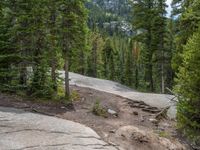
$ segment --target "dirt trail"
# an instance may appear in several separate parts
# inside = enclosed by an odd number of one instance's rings
[[[170,99],[174,98],[174,96],[165,94],[161,94],[149,93],[138,92],[120,84],[119,83],[107,80],[89,77],[81,75],[75,73],[71,73],[69,74],[70,80],[70,85],[77,85],[75,86],[90,88],[96,90],[113,94],[121,96],[128,99],[133,100],[142,101],[149,105],[153,107],[164,108],[170,106],[170,108],[168,111],[168,116],[171,118],[175,118],[176,114],[176,108],[174,104]],[[60,76],[64,78],[64,72],[62,71],[60,71]]]

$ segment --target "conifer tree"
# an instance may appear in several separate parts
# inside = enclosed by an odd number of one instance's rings
[[[47,8],[46,1],[40,1],[38,0],[37,3],[34,1],[29,1],[29,5],[33,6],[32,7],[30,13],[31,25],[30,29],[31,33],[31,42],[32,60],[33,66],[32,64],[33,70],[33,75],[30,86],[30,90],[29,92],[33,95],[40,96],[40,94],[43,98],[45,95],[51,97],[52,93],[52,86],[49,81],[48,67],[47,56],[47,46],[46,29],[47,15],[48,13]]]
[[[153,41],[152,34],[152,30],[154,14],[154,0],[134,0],[133,3],[133,26],[134,28],[137,32],[137,36],[134,38],[138,39],[136,40],[144,44],[145,50],[144,54],[145,74],[145,80],[147,84],[147,88],[151,91],[154,91],[153,72],[153,68],[152,59],[154,51],[153,47],[152,46],[152,39]]]
[[[30,35],[31,25],[30,19],[31,19],[30,15],[31,7],[31,2],[29,2],[22,0],[17,1],[7,2],[7,5],[10,12],[9,12],[11,24],[10,33],[10,40],[12,44],[14,49],[19,52],[19,54],[21,58],[21,60],[18,65],[19,71],[19,84],[23,86],[27,86],[27,71],[26,69],[28,62],[30,63],[30,61],[27,60],[28,54],[31,50],[31,44]]]
[[[199,18],[200,16],[200,1],[196,0],[181,0],[183,1],[177,0],[173,0],[172,4],[173,12],[173,16],[176,18],[177,22],[176,26],[177,26],[175,38],[176,38],[176,53],[174,53],[172,64],[174,70],[177,71],[178,71],[179,66],[182,62],[181,55],[182,54],[184,45],[186,45],[186,44],[188,40],[198,28],[198,24],[200,20]]]
[[[114,77],[114,61],[113,63],[114,55],[113,57],[114,53],[113,46],[112,47],[111,39],[107,39],[105,43],[105,45],[102,52],[103,68],[103,70],[104,78],[111,79],[115,78]]]
[[[180,96],[179,97],[178,111],[177,115],[178,121],[178,127],[182,129],[183,131],[188,137],[196,142],[196,144],[200,144],[200,134],[199,136],[200,130],[200,94],[199,90],[200,84],[200,45],[199,40],[200,42],[200,28],[189,40],[184,49],[182,57],[183,61],[182,65],[179,69],[179,73],[176,75],[178,76],[176,82],[177,83],[176,88],[175,87],[176,91]]]
[[[53,88],[56,94],[56,92],[58,87],[57,78],[57,74],[56,69],[58,68],[59,62],[58,64],[59,59],[60,49],[58,45],[58,25],[57,23],[59,15],[58,10],[58,4],[57,0],[52,0],[47,3],[48,19],[48,26],[47,26],[49,33],[48,31],[47,39],[47,43],[49,51],[49,63],[51,67],[51,79],[53,84]]]
[[[80,46],[84,47],[82,46],[85,44],[86,44],[85,38],[87,31],[86,25],[86,21],[87,15],[84,3],[86,1],[82,0],[73,1],[73,0],[68,1],[64,0],[60,0],[59,3],[60,10],[61,16],[60,31],[60,35],[61,47],[63,55],[65,67],[65,95],[66,99],[69,99],[70,94],[69,85],[69,64],[70,60],[69,60],[72,48],[73,49],[79,49],[83,50]]]
[[[17,77],[18,72],[16,64],[18,64],[20,61],[21,60],[18,52],[15,48],[13,44],[11,43],[12,41],[12,36],[11,38],[12,33],[11,31],[13,24],[14,19],[15,21],[15,17],[13,16],[11,11],[7,11],[5,10],[9,10],[9,3],[6,1],[1,1],[0,4],[0,16],[1,20],[0,25],[0,90],[6,91],[10,91],[15,92],[16,89],[18,85],[17,79],[16,75]]]
[[[101,77],[102,65],[101,57],[102,51],[104,45],[104,41],[102,37],[98,31],[96,30],[94,30],[94,31],[90,33],[89,39],[90,43],[90,49],[89,53],[87,57],[87,65],[88,63],[87,71],[87,75],[94,77]]]
[[[12,55],[9,52],[9,43],[8,38],[9,40],[8,33],[7,23],[6,21],[3,12],[3,8],[4,6],[2,0],[0,3],[0,20],[1,18],[0,27],[0,89],[2,90],[6,90],[6,86],[9,86],[9,82],[11,82],[11,77],[9,76],[10,72],[11,62],[13,60],[9,60],[13,58],[9,57]]]
[[[166,20],[167,20],[165,16],[166,16],[166,0],[162,0],[158,1],[154,6],[154,11],[155,15],[153,19],[152,30],[152,48],[154,52],[153,53],[153,64],[155,72],[154,78],[155,86],[158,82],[158,90],[155,91],[161,91],[161,93],[165,93],[165,89],[166,71],[165,67],[166,65],[166,49],[165,45],[166,41],[166,30],[167,24]]]

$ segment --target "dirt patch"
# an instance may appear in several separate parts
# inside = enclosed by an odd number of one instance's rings
[[[62,103],[42,102],[38,102],[27,100],[20,99],[19,97],[15,97],[3,94],[0,94],[0,106],[9,107],[13,107],[23,109],[29,111],[55,116],[65,119],[74,121],[83,124],[92,128],[101,136],[103,140],[111,144],[116,146],[118,145],[122,147],[126,150],[153,150],[161,147],[152,146],[152,143],[146,141],[142,142],[136,137],[131,140],[125,139],[126,135],[119,138],[118,129],[122,128],[126,126],[133,126],[137,128],[142,131],[155,134],[159,138],[160,137],[174,142],[179,144],[175,128],[175,120],[163,119],[158,122],[155,119],[156,114],[162,111],[156,108],[152,108],[148,105],[141,102],[133,101],[111,94],[94,90],[87,88],[81,88],[76,86],[72,86],[71,89],[77,93],[78,93],[78,98],[73,102],[74,106],[72,107],[66,106]],[[115,112],[118,114],[112,115],[112,113],[108,113],[105,117],[101,116],[97,116],[92,112],[93,108],[97,101],[99,102],[99,105],[109,112]],[[155,143],[160,141],[156,140]],[[167,146],[166,149],[170,149]],[[166,140],[164,141],[166,144]],[[143,138],[146,139],[146,137]],[[184,143],[181,144],[184,145]],[[189,149],[189,147],[186,148]]]

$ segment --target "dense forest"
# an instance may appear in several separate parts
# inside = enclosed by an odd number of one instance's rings
[[[196,0],[173,0],[171,17],[167,17],[167,10],[166,0],[89,0],[91,1],[79,0],[17,0],[12,1],[4,0],[0,0],[0,7],[0,91],[40,98],[70,100],[69,77],[69,71],[75,72],[84,75],[116,81],[140,91],[160,93],[169,93],[172,89],[179,99],[177,118],[178,122],[178,126],[183,132],[186,135],[196,143],[200,142],[200,42],[200,1]],[[65,91],[62,91],[62,85],[63,81],[59,76],[58,70],[65,70]]]

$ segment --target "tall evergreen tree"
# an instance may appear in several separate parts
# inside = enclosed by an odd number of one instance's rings
[[[154,74],[153,69],[154,67],[158,68],[158,67],[154,65],[157,63],[159,58],[161,74],[162,91],[164,92],[164,61],[163,63],[164,57],[164,46],[165,30],[166,26],[165,22],[166,20],[165,16],[166,12],[165,11],[166,7],[165,0],[160,1],[150,0],[134,0],[133,3],[133,26],[136,31],[137,31],[137,35],[133,38],[139,42],[143,43],[144,46],[143,51],[143,62],[145,66],[145,78],[144,78],[147,84],[147,88],[151,91],[154,91],[156,87],[156,82],[154,78]]]
[[[86,1],[82,0],[73,1],[73,0],[68,1],[64,0],[60,0],[59,3],[61,16],[60,31],[60,35],[61,46],[63,54],[64,61],[65,65],[65,95],[66,99],[69,99],[70,94],[69,87],[69,63],[70,53],[72,49],[80,49],[82,50],[80,46],[82,46],[87,43],[85,43],[85,37],[87,32],[86,23],[87,15],[84,3]]]
[[[111,80],[114,79],[114,71],[115,71],[113,59],[114,59],[114,52],[113,47],[111,41],[111,39],[107,39],[103,50],[102,53],[103,53],[102,55],[102,59],[104,64],[102,65],[104,66],[103,69],[104,78],[111,79]]]
[[[200,28],[189,40],[184,49],[182,57],[183,61],[183,65],[179,68],[179,72],[177,75],[178,77],[176,81],[177,85],[176,86],[176,91],[180,96],[179,98],[177,118],[178,118],[178,127],[182,129],[184,134],[185,134],[191,139],[199,145],[200,143],[200,108],[200,94],[199,90],[200,84],[200,69],[199,71],[200,65],[200,42],[199,44],[200,38]]]
[[[88,65],[87,70],[87,75],[94,77],[101,77],[102,63],[101,58],[102,50],[104,45],[104,41],[102,37],[98,31],[96,30],[92,32],[89,37],[90,44],[91,50],[89,52],[87,60]]]
[[[196,0],[181,0],[183,1],[177,0],[173,0],[172,5],[173,11],[173,15],[177,22],[176,27],[177,25],[176,37],[176,51],[174,54],[172,64],[175,71],[178,71],[179,66],[182,62],[181,55],[182,54],[184,45],[186,45],[186,44],[188,40],[198,28],[198,24],[200,20],[199,18],[200,16],[200,2]]]
[[[0,4],[0,16],[1,20],[0,25],[0,88],[1,90],[12,91],[14,92],[18,86],[17,77],[16,77],[18,73],[17,66],[21,59],[20,58],[19,53],[15,48],[15,47],[12,42],[13,40],[12,35],[12,28],[14,24],[15,20],[15,16],[12,15],[12,10],[8,9],[10,8],[9,6],[13,4],[14,4],[15,7],[15,2],[11,2],[9,3],[6,1],[1,1]]]
[[[58,25],[57,23],[59,15],[58,10],[58,1],[56,0],[51,0],[47,5],[48,19],[47,24],[48,22],[47,30],[48,28],[47,40],[49,52],[49,63],[51,67],[51,79],[53,84],[53,88],[55,92],[56,93],[58,85],[57,80],[57,74],[56,70],[58,67],[59,56],[60,50],[58,43]]]
[[[30,1],[28,2],[24,0],[20,0],[18,1],[14,1],[10,2],[6,1],[7,6],[9,10],[9,15],[11,16],[10,21],[11,21],[10,36],[10,40],[12,44],[14,49],[19,52],[21,59],[21,60],[18,65],[19,71],[19,81],[20,85],[25,86],[27,86],[27,69],[26,69],[31,60],[28,60],[28,56],[31,51],[31,29],[32,27],[31,16],[32,2]]]
[[[7,25],[8,25],[5,19],[5,17],[3,13],[3,1],[1,1],[0,4],[0,20],[1,18],[0,27],[0,89],[3,90],[7,90],[5,89],[9,84],[10,81],[11,83],[11,78],[9,76],[10,72],[11,62],[13,60],[8,59],[10,55],[9,50],[9,44],[8,29]]]
[[[145,80],[147,83],[147,88],[152,91],[154,91],[153,72],[153,68],[152,59],[153,55],[152,42],[152,28],[154,13],[154,1],[152,0],[134,0],[133,3],[133,26],[134,28],[137,32],[137,37],[135,37],[139,42],[144,43],[146,49],[144,54],[145,62],[143,63],[147,63],[145,65]]]
[[[162,91],[160,92],[165,93],[165,85],[166,73],[165,69],[166,61],[166,49],[165,45],[166,39],[166,26],[167,28],[166,21],[166,0],[161,0],[154,4],[154,11],[155,15],[153,19],[152,30],[152,47],[154,52],[154,56],[153,61],[154,69],[156,72],[154,77],[154,81],[156,85],[156,79],[158,83],[161,83],[157,85],[159,87],[157,91]]]
[[[33,66],[32,64],[33,70],[33,75],[30,86],[30,91],[32,95],[40,96],[41,95],[42,97],[46,95],[47,96],[51,96],[52,92],[52,88],[51,84],[47,83],[49,82],[49,71],[47,59],[47,41],[46,32],[47,14],[47,1],[40,1],[38,0],[37,3],[34,1],[29,1],[29,5],[33,6],[32,7],[30,13],[31,25],[30,29],[31,33],[31,42],[32,60]]]

